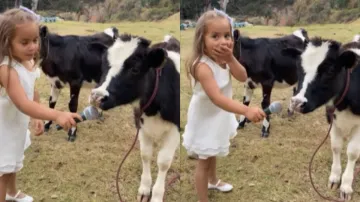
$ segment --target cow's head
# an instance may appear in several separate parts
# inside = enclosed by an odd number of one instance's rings
[[[345,82],[346,69],[353,67],[353,65],[357,63],[357,57],[360,52],[360,49],[354,48],[347,48],[341,47],[341,43],[331,40],[327,40],[316,37],[310,40],[304,51],[292,48],[287,48],[284,52],[294,57],[300,58],[300,62],[298,64],[299,72],[298,79],[298,85],[296,95],[291,98],[290,107],[296,111],[303,113],[308,113],[327,103],[331,104],[334,98],[340,96],[345,86]]]
[[[114,40],[119,37],[119,30],[115,27],[110,27],[106,29],[103,31],[103,32],[109,36]]]
[[[308,32],[305,29],[301,28],[296,30],[291,34],[284,37],[283,36],[281,43],[287,48],[294,48],[303,51],[306,47],[309,42]]]
[[[94,35],[94,36],[98,39],[93,41],[93,42],[102,44],[103,45],[107,47],[110,47],[115,41],[119,36],[119,30],[115,27],[110,27],[101,32]]]
[[[99,102],[99,107],[104,110],[107,110],[123,104],[128,104],[138,100],[140,95],[143,91],[148,83],[145,79],[145,75],[153,68],[156,68],[163,64],[164,61],[167,57],[167,52],[161,48],[149,48],[151,41],[141,37],[124,34],[119,36],[113,45],[108,50],[107,61],[109,68],[104,80],[98,88],[92,90],[92,93],[90,97],[90,101],[92,104],[97,101]]]
[[[152,48],[161,48],[165,49],[169,51],[173,51],[179,53],[180,53],[180,41],[174,37],[170,35],[165,35],[163,41],[153,45],[152,44]]]
[[[300,39],[300,43],[299,41],[298,46],[303,47],[301,48],[305,48],[306,45],[309,41],[308,33],[305,29],[301,28],[297,30],[295,30],[292,34],[292,35]]]
[[[310,39],[309,40],[308,34],[306,30],[302,28],[299,29],[294,31],[292,34],[285,37],[284,36],[284,41],[282,42],[285,46],[287,48],[300,50],[301,52],[304,51],[308,44]],[[286,56],[287,56],[287,54],[283,55]],[[282,49],[281,51],[283,51]]]

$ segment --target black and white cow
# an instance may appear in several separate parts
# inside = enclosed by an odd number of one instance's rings
[[[295,95],[291,99],[290,105],[294,110],[304,114],[310,113],[322,106],[335,107],[335,111],[333,115],[333,124],[330,132],[331,140],[331,147],[333,155],[333,160],[331,168],[331,173],[329,177],[329,188],[340,187],[340,195],[342,199],[350,199],[353,192],[352,185],[353,181],[355,164],[360,154],[360,65],[357,60],[360,54],[360,44],[355,40],[342,46],[340,42],[318,38],[312,38],[303,52],[295,49],[285,49],[284,53],[300,58],[299,67],[299,78],[298,87]],[[340,157],[344,139],[350,139],[347,148],[347,164],[344,172],[341,177],[342,171]],[[350,77],[350,81],[348,91],[345,91],[348,70],[351,70]],[[345,92],[346,94],[341,101],[341,96]],[[340,101],[337,107],[333,104]]]
[[[158,154],[157,162],[159,171],[157,178],[152,190],[151,202],[163,202],[166,175],[171,165],[175,152],[179,146],[180,142],[180,44],[178,40],[172,37],[166,36],[164,42],[150,46],[151,41],[145,38],[126,34],[121,34],[113,46],[109,48],[106,55],[108,68],[104,69],[109,69],[98,88],[92,90],[92,94],[90,100],[93,103],[100,100],[99,107],[104,110],[108,110],[115,107],[130,104],[134,105],[134,113],[136,108],[143,108],[148,102],[155,88],[156,74],[156,68],[162,67],[157,93],[154,99],[149,106],[145,109],[141,119],[139,135],[140,146],[143,169],[140,186],[138,191],[140,196],[150,196],[152,180],[150,169],[154,143],[158,144],[161,148]]]
[[[70,101],[68,105],[70,112],[76,112],[78,107],[78,99],[81,88],[84,82],[92,83],[93,82],[98,83],[102,74],[101,68],[102,60],[102,56],[109,46],[113,44],[118,34],[117,28],[109,28],[100,33],[88,36],[82,36],[70,35],[62,36],[50,33],[45,25],[40,27],[41,46],[40,57],[41,61],[40,65],[44,73],[45,73],[51,84],[51,95],[49,98],[49,107],[54,109],[62,88],[68,83],[70,87]],[[75,141],[77,128],[73,128],[68,131],[69,141]],[[52,121],[48,121],[45,125],[45,131],[49,131]]]
[[[263,109],[269,107],[271,98],[272,88],[283,88],[292,86],[296,84],[297,80],[296,63],[296,59],[282,54],[283,48],[292,47],[299,49],[303,49],[308,41],[309,40],[307,31],[303,29],[298,29],[289,35],[278,38],[250,38],[241,36],[239,30],[234,30],[234,55],[238,60],[246,69],[248,77],[244,86],[244,91],[243,104],[249,106],[253,93],[254,89],[260,84],[262,88],[263,99],[261,104]],[[262,137],[268,137],[270,132],[270,117],[268,116],[263,120]],[[241,114],[238,128],[243,128],[248,120]],[[290,110],[289,114],[293,114]]]

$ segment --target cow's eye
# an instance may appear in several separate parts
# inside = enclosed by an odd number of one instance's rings
[[[132,74],[136,75],[140,73],[140,69],[138,68],[132,68],[131,71]]]

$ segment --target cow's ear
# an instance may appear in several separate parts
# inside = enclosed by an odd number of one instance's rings
[[[358,58],[360,53],[360,49],[349,49],[351,50],[347,50],[341,53],[337,59],[336,64],[336,68],[339,70],[344,67],[347,68],[351,68],[358,62]]]
[[[281,50],[282,54],[286,56],[290,56],[291,57],[296,58],[302,54],[302,51],[300,49],[294,48],[285,48]]]
[[[147,64],[148,64],[150,68],[157,68],[161,66],[166,59],[167,57],[167,53],[164,49],[160,48],[154,48],[150,50],[147,55]]]
[[[112,27],[113,32],[114,34],[113,38],[114,40],[118,38],[119,36],[119,31],[116,27]]]
[[[41,26],[39,27],[40,31],[40,37],[44,38],[45,37],[48,35],[48,30],[47,26]]]
[[[139,37],[140,41],[140,44],[146,47],[149,47],[152,41],[141,37]]]

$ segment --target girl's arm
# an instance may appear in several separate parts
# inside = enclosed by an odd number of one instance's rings
[[[226,111],[238,114],[247,114],[249,107],[240,103],[240,102],[231,99],[223,95],[214,78],[213,73],[209,67],[205,64],[201,63],[197,66],[196,71],[196,77],[201,84],[205,92],[214,104]]]
[[[43,120],[38,119],[34,119],[33,117],[32,122],[32,126],[34,129],[35,134],[36,136],[41,135],[44,131],[44,124]],[[33,98],[34,102],[41,104],[40,103],[40,97],[38,91],[34,89],[34,100]]]
[[[34,89],[34,99],[33,100],[38,103],[40,103],[40,97],[38,91]]]
[[[213,72],[210,69],[206,64],[200,63],[195,70],[196,77],[201,84],[205,92],[214,104],[226,111],[231,112],[237,114],[241,114],[248,118],[251,122],[257,122],[265,118],[266,114],[260,108],[254,107],[249,107],[239,102],[227,97],[222,94],[220,89],[217,84],[213,76]]]
[[[36,119],[49,120],[55,121],[61,112],[45,107],[40,104],[35,102],[28,99],[22,86],[19,80],[17,72],[13,68],[9,68],[6,66],[0,66],[0,84],[6,89],[7,93],[12,101],[20,111]]]
[[[247,74],[246,70],[238,61],[233,55],[232,58],[227,64],[229,65],[230,71],[232,75],[235,78],[239,81],[241,82],[245,82],[247,78]]]

